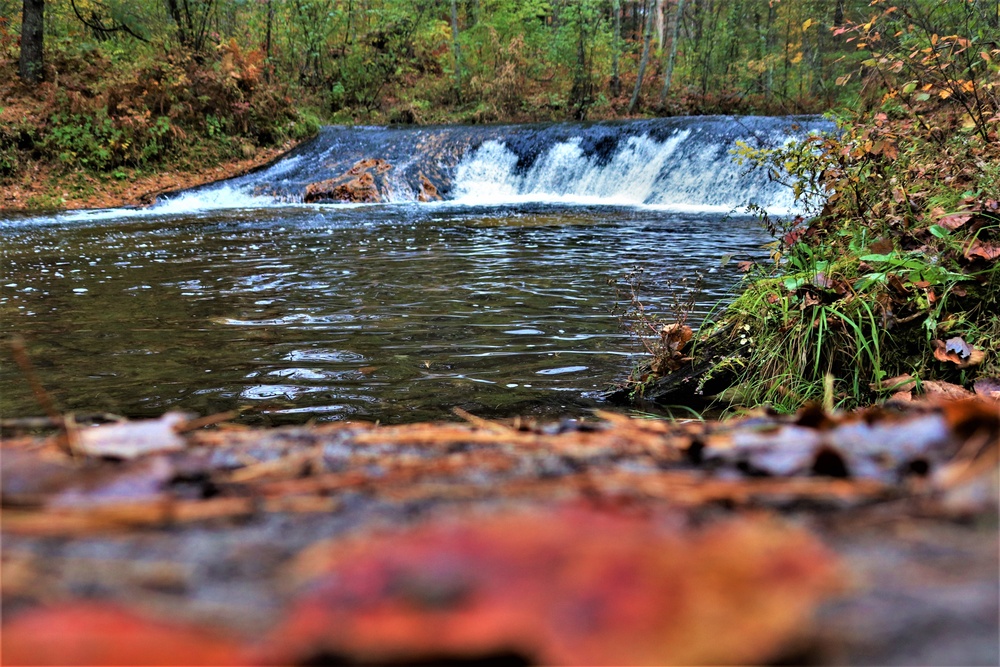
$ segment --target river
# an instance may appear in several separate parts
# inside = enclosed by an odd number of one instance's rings
[[[165,199],[150,209],[122,209],[0,219],[3,257],[0,299],[0,334],[23,336],[39,376],[62,410],[152,416],[177,408],[205,415],[238,408],[245,423],[266,424],[352,419],[397,423],[449,418],[455,405],[481,416],[581,417],[600,405],[597,394],[628,371],[644,350],[622,330],[614,309],[621,296],[616,284],[634,266],[644,267],[644,304],[662,315],[689,298],[696,274],[704,276],[689,320],[696,325],[739,281],[738,261],[766,258],[766,234],[744,209],[751,200],[779,214],[796,212],[788,189],[734,164],[729,153],[737,138],[771,146],[827,125],[817,119],[707,118],[596,124],[457,128],[325,128],[318,138],[263,172]],[[303,204],[305,185],[341,173],[366,156],[390,162],[384,204]],[[24,377],[7,355],[0,367],[0,416],[41,414]],[[415,202],[419,176],[431,178],[445,200],[427,203]]]

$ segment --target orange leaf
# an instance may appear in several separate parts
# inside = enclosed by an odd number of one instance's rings
[[[972,213],[953,213],[955,214],[946,215],[938,219],[937,224],[950,230],[954,230],[959,228],[972,218]]]
[[[105,603],[81,602],[28,611],[16,616],[2,627],[4,664],[39,665],[237,665],[248,664],[238,645],[198,628],[149,619],[117,606]]]
[[[978,257],[990,261],[992,261],[1000,257],[1000,247],[994,244],[975,240],[964,253],[966,257],[970,259]]]
[[[270,660],[282,664],[304,664],[321,655],[336,655],[358,663],[523,659],[533,664],[748,664],[774,657],[821,600],[835,588],[837,576],[830,554],[810,535],[765,521],[732,521],[697,533],[665,530],[655,522],[588,510],[576,509],[497,516],[458,523],[438,522],[401,534],[327,546],[325,563],[314,551],[305,567],[320,572],[274,636]]]

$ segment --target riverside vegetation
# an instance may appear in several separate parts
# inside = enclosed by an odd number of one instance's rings
[[[723,349],[694,381],[699,390],[729,388],[724,397],[743,405],[767,404],[781,411],[793,411],[808,402],[822,402],[828,407],[852,407],[885,398],[908,399],[914,391],[959,396],[971,389],[990,395],[997,390],[1000,276],[996,261],[1000,254],[1000,37],[998,9],[978,3],[904,3],[896,7],[875,1],[877,12],[867,22],[848,22],[838,30],[865,55],[858,72],[844,74],[840,83],[861,75],[863,108],[840,119],[839,133],[772,150],[738,149],[738,159],[771,169],[775,178],[789,178],[800,199],[826,202],[815,218],[780,220],[758,211],[775,238],[771,264],[750,266],[739,295],[684,353],[698,357],[700,350]],[[653,362],[638,369],[631,382],[634,390],[655,397],[664,376],[687,370],[676,363],[664,372],[654,372],[660,360],[679,356],[674,336],[665,336],[653,352]]]

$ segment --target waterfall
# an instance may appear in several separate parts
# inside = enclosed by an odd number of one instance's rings
[[[256,173],[165,198],[149,211],[169,213],[239,207],[300,205],[309,187],[348,179],[363,161],[390,165],[387,170],[380,170],[371,187],[383,203],[410,203],[421,199],[422,187],[430,183],[443,201],[458,205],[499,205],[532,202],[577,205],[637,206],[686,211],[742,212],[750,202],[776,213],[804,212],[805,204],[795,201],[790,188],[772,180],[764,170],[737,165],[732,152],[739,140],[756,147],[775,147],[816,132],[833,131],[832,123],[816,117],[682,117],[619,122],[486,126],[453,126],[398,128],[329,126],[322,129],[319,135],[270,167]]]

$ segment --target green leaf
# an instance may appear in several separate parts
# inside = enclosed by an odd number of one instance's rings
[[[877,272],[865,275],[854,284],[854,289],[857,291],[864,291],[871,287],[873,284],[885,282],[886,278],[886,273],[882,272]]]
[[[940,225],[935,224],[929,228],[929,232],[934,236],[938,238],[947,238],[950,234],[950,230]]]
[[[859,257],[860,261],[871,262],[891,262],[898,261],[899,257],[894,253],[889,254],[869,254]]]
[[[788,291],[794,291],[798,289],[806,283],[805,278],[801,277],[789,277],[784,280],[784,285]]]

